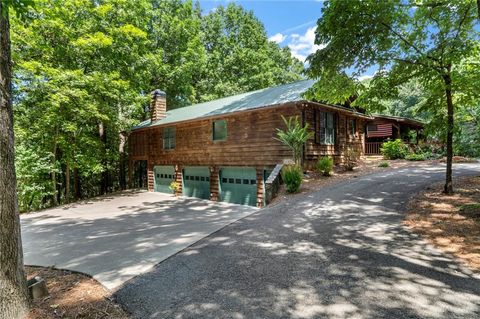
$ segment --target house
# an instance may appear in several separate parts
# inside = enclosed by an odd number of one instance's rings
[[[365,139],[365,155],[376,155],[380,154],[380,148],[383,143],[388,140],[401,139],[408,143],[410,143],[412,139],[412,133],[414,133],[415,140],[417,143],[420,137],[420,132],[424,126],[422,122],[407,118],[402,117],[373,114],[371,120],[368,121],[365,131],[366,134]]]
[[[166,104],[166,94],[158,89],[152,93],[149,119],[132,128],[129,138],[129,181],[135,180],[132,175],[146,176],[149,191],[172,192],[170,186],[173,181],[177,182],[176,193],[187,196],[257,206],[266,205],[265,183],[272,172],[278,173],[277,165],[291,162],[292,155],[289,149],[276,139],[277,130],[285,127],[282,117],[296,117],[308,126],[315,136],[304,145],[303,159],[305,167],[312,167],[320,156],[332,156],[337,164],[342,162],[346,150],[355,150],[359,155],[364,153],[365,142],[364,131],[367,122],[373,118],[351,108],[305,100],[301,95],[315,83],[311,79],[241,94],[177,109],[169,110]]]

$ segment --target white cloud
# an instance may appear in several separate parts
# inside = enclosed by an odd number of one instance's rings
[[[290,36],[291,40],[288,46],[291,49],[292,55],[296,57],[304,63],[306,58],[309,54],[313,53],[319,49],[320,49],[326,46],[322,45],[318,45],[314,44],[316,26],[313,27],[308,28],[306,32],[302,35],[298,34],[293,34]]]
[[[367,74],[357,77],[358,80],[361,81],[373,78],[374,75],[370,75]]]
[[[281,33],[276,33],[276,34],[270,37],[269,40],[274,42],[278,44],[282,43],[287,37],[287,36]]]

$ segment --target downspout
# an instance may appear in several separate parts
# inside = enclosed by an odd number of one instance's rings
[[[304,143],[302,148],[302,152],[301,163],[302,168],[304,167],[305,157],[305,144],[307,143]],[[302,128],[305,127],[305,111],[302,103]]]

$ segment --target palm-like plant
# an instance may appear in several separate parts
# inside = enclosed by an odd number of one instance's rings
[[[296,165],[300,165],[301,161],[303,146],[307,141],[313,137],[313,133],[309,131],[309,127],[308,123],[302,126],[297,116],[286,119],[283,115],[282,118],[286,126],[286,130],[277,129],[277,134],[278,138],[275,139],[285,144],[291,149],[294,161]]]

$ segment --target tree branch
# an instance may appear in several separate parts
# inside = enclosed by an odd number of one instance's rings
[[[479,20],[480,18],[480,0],[477,0],[477,5],[478,15]]]
[[[380,22],[381,26],[382,25],[395,35],[402,41],[417,52],[419,55],[424,56],[427,58],[440,64],[440,60],[436,58],[426,53],[425,53],[412,43],[406,39],[403,35],[395,30],[389,25],[381,21]],[[433,66],[432,67],[436,69],[436,68],[437,67]]]

